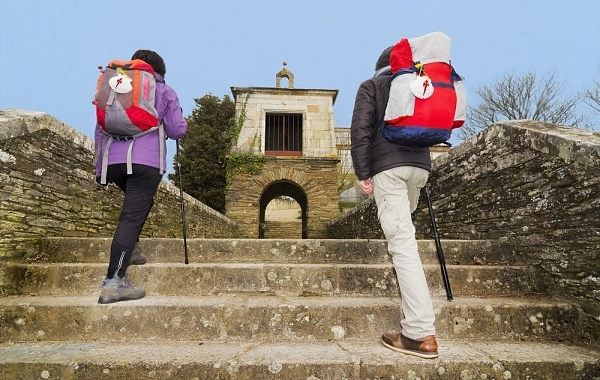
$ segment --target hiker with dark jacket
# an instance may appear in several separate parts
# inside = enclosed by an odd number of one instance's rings
[[[390,90],[390,71],[389,60],[392,46],[383,51],[376,64],[376,72],[374,77],[363,82],[357,91],[351,124],[351,152],[354,168],[362,190],[367,194],[373,193],[377,205],[379,221],[388,243],[388,250],[391,254],[399,285],[404,315],[401,333],[385,333],[382,337],[382,344],[393,350],[424,358],[434,358],[438,356],[434,325],[435,317],[423,267],[420,258],[411,214],[416,209],[421,189],[426,185],[431,167],[431,160],[429,148],[404,145],[390,142],[379,133],[379,124],[383,121]]]
[[[153,200],[163,176],[160,168],[166,168],[166,139],[161,139],[158,130],[135,138],[131,153],[132,174],[127,174],[128,150],[132,140],[113,140],[109,148],[106,174],[108,181],[118,186],[124,193],[124,199],[117,227],[112,240],[109,266],[98,302],[104,304],[127,300],[139,299],[145,296],[145,290],[132,285],[127,275],[128,266],[132,264],[144,264],[146,260],[139,251],[139,238],[141,231],[153,205]],[[137,50],[130,59],[139,59],[150,65],[155,72],[156,84],[155,108],[158,113],[158,120],[162,121],[166,137],[177,140],[184,136],[187,131],[187,124],[184,118],[176,92],[164,82],[166,67],[162,57],[152,50]],[[100,126],[96,123],[95,136],[95,147],[104,153],[109,139],[104,137]],[[96,165],[96,176],[99,184],[102,170],[102,164],[100,159]]]

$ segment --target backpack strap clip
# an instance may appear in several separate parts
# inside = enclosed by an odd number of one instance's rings
[[[135,136],[111,136],[114,140],[119,141],[125,141],[134,140],[135,138]]]

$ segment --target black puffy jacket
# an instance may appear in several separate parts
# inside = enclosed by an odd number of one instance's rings
[[[390,90],[390,79],[389,70],[363,82],[357,91],[351,125],[351,153],[355,172],[359,180],[365,180],[382,171],[401,166],[412,166],[431,171],[431,160],[429,148],[403,145],[390,142],[379,133],[379,122],[383,120]]]

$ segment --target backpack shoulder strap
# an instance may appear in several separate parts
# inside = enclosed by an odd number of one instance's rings
[[[114,139],[110,135],[105,149],[104,150],[102,157],[101,168],[101,177],[100,184],[105,185],[107,182],[107,171],[109,155],[109,150],[112,143]]]

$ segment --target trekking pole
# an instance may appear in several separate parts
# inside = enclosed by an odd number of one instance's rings
[[[446,268],[444,256],[440,240],[437,226],[429,193],[427,185],[424,188],[424,189],[428,205],[431,222],[432,233],[435,241],[437,254],[441,269],[442,276],[447,296],[447,301],[452,301],[453,297]]]
[[[184,203],[182,185],[181,162],[180,157],[180,153],[179,142],[180,141],[176,140],[177,162],[179,177],[180,200],[182,220],[184,246],[185,264],[189,264],[186,237],[186,225],[185,216]]]

